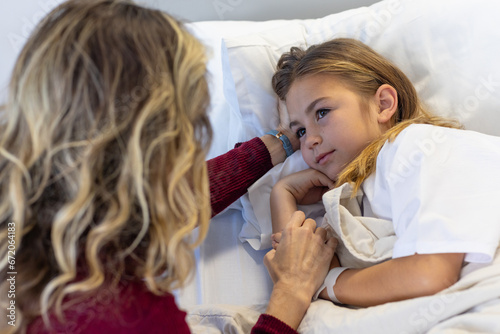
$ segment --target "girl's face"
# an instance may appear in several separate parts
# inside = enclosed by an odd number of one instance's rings
[[[379,111],[375,98],[363,103],[359,95],[348,88],[332,75],[328,74],[315,74],[298,79],[293,83],[286,97],[286,104],[290,117],[290,127],[300,139],[301,149],[304,160],[311,168],[321,171],[333,180],[337,179],[338,174],[372,141],[381,135],[383,131],[378,119]]]

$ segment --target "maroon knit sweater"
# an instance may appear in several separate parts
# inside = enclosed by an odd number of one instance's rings
[[[63,312],[67,321],[60,323],[53,314],[50,315],[52,330],[46,328],[41,317],[36,318],[28,327],[28,333],[81,333],[104,334],[119,333],[123,334],[142,333],[171,333],[188,334],[190,331],[185,319],[186,313],[178,308],[172,295],[158,296],[148,291],[142,282],[121,282],[117,288],[101,287],[99,292],[82,299],[73,298],[65,301],[65,305],[72,304]],[[242,144],[238,144],[234,149],[223,155],[207,161],[209,176],[213,216],[220,212],[246,192],[248,187],[269,170],[272,166],[270,154],[264,144],[258,137]],[[259,316],[258,321],[252,330],[252,334],[296,334],[297,332],[278,319],[266,314]]]
[[[273,167],[270,154],[263,142],[259,138],[255,138],[247,142],[237,144],[234,149],[222,155],[207,161],[211,198],[212,216],[214,216],[222,211],[228,206],[247,192],[247,189],[257,180]]]
[[[64,312],[65,322],[59,322],[54,314],[50,314],[51,331],[45,326],[40,316],[30,323],[27,333],[48,334],[137,334],[141,333],[151,334],[162,333],[189,334],[190,330],[185,320],[186,312],[179,310],[172,295],[157,296],[148,291],[142,282],[130,283],[125,284],[122,282],[119,287],[113,288],[101,287],[98,293],[86,298],[78,300],[65,300],[74,303]],[[296,334],[297,332],[278,319],[263,313],[252,330],[251,334]]]

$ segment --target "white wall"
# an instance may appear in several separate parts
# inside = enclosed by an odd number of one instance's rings
[[[375,0],[171,0],[167,1],[157,0],[147,0],[143,2],[152,4],[177,16],[182,19],[190,21],[213,20],[259,20],[257,21],[276,19],[302,19],[323,17],[329,14],[340,12],[349,9],[370,5],[379,1]]]
[[[367,5],[378,2],[374,0],[137,0],[136,2],[164,10],[183,20],[190,21],[215,20],[259,20],[282,19],[298,19],[322,17],[332,13]],[[42,17],[63,0],[19,0],[17,1],[4,1],[0,14],[0,103],[5,101],[6,88],[12,68],[18,53],[34,26]]]
[[[6,89],[12,68],[18,53],[36,24],[43,16],[63,0],[19,0],[17,1],[4,1],[0,14],[0,102],[5,102]]]

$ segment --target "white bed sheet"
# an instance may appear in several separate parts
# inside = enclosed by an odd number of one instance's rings
[[[213,218],[206,240],[196,251],[197,266],[195,275],[189,286],[182,290],[177,292],[177,299],[180,307],[187,309],[196,305],[212,305],[219,304],[242,305],[259,305],[266,304],[269,298],[272,287],[272,282],[262,261],[267,250],[255,250],[247,243],[243,243],[237,238],[244,223],[241,211],[237,209],[229,209]]]

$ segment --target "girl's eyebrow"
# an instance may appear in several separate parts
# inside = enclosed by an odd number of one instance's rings
[[[310,103],[308,107],[306,108],[305,112],[306,116],[312,112],[315,108],[316,104],[317,104],[323,100],[327,99],[327,97],[320,97]],[[290,128],[299,124],[298,123],[297,121],[291,121],[289,125]]]
[[[289,127],[290,129],[295,126],[299,125],[299,122],[295,121],[291,121],[289,125]]]

